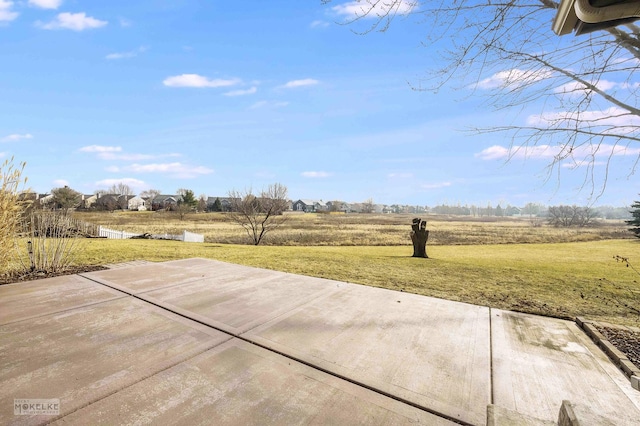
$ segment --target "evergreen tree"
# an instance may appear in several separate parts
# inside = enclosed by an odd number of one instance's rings
[[[193,190],[184,190],[184,192],[182,195],[182,200],[178,202],[187,205],[189,208],[194,209],[197,205],[198,201],[195,197]]]
[[[636,237],[640,238],[640,201],[636,201],[631,206],[632,210],[630,212],[632,216],[632,219],[625,222],[633,227],[628,230],[633,231]]]
[[[80,204],[81,200],[81,194],[67,186],[65,186],[60,188],[56,188],[51,191],[53,207],[59,209],[61,209],[66,212],[70,209],[76,207]]]
[[[222,210],[222,206],[221,202],[219,198],[216,198],[213,204],[213,206],[212,211],[217,212],[221,212]]]

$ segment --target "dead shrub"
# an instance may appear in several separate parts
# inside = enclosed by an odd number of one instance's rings
[[[25,163],[20,163],[19,167],[14,166],[13,157],[4,161],[0,167],[0,271],[7,271],[9,264],[13,257],[15,240],[19,228],[22,212],[28,202],[21,200],[19,191],[26,181],[22,176]]]
[[[63,211],[38,211],[32,213],[25,225],[25,233],[27,237],[27,246],[29,265],[23,263],[23,267],[30,272],[56,273],[68,269],[73,263],[74,257],[80,244],[80,239],[71,217]]]

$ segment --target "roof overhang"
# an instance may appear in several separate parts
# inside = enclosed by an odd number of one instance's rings
[[[552,27],[554,32],[558,35],[562,35],[569,34],[575,30],[576,35],[583,34],[632,22],[640,18],[640,0],[561,0]]]

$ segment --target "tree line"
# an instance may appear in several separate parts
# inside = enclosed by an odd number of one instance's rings
[[[631,215],[629,207],[600,206],[595,208],[584,206],[568,205],[548,206],[537,203],[527,203],[522,207],[518,207],[507,204],[504,208],[499,204],[495,207],[488,205],[483,207],[474,205],[453,205],[441,204],[427,209],[428,212],[436,214],[481,217],[534,217],[546,219],[550,219],[551,224],[562,223],[573,223],[569,226],[577,225],[586,221],[584,220],[578,220],[577,217],[588,217],[587,223],[592,219],[628,219]],[[567,217],[574,217],[573,221],[568,221],[564,219]],[[554,220],[554,218],[560,217],[563,219],[559,221]]]

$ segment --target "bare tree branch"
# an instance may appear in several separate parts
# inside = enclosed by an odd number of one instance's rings
[[[549,170],[553,170],[565,160],[572,160],[576,152],[589,152],[593,154],[588,162],[579,161],[585,172],[585,186],[591,186],[591,194],[602,194],[606,187],[608,172],[615,156],[612,151],[606,158],[606,164],[600,165],[595,156],[608,140],[615,147],[628,147],[640,142],[640,84],[636,75],[640,58],[640,27],[631,23],[586,35],[558,37],[551,31],[551,23],[560,2],[554,0],[489,1],[445,0],[415,3],[402,0],[361,0],[335,5],[336,1],[322,0],[323,4],[333,4],[332,10],[341,16],[344,24],[364,29],[357,33],[364,34],[373,31],[386,31],[397,16],[405,17],[425,28],[425,47],[437,51],[445,62],[430,70],[414,89],[435,91],[454,84],[470,96],[481,93],[495,109],[513,112],[515,120],[521,120],[519,114],[534,103],[544,105],[539,116],[530,116],[525,123],[476,130],[483,132],[504,132],[511,140],[510,149],[515,153],[533,146],[554,146],[557,155],[550,157]],[[636,155],[636,161],[628,174],[633,174],[640,157],[631,149],[627,155]],[[605,172],[597,179],[594,174],[599,170]]]

